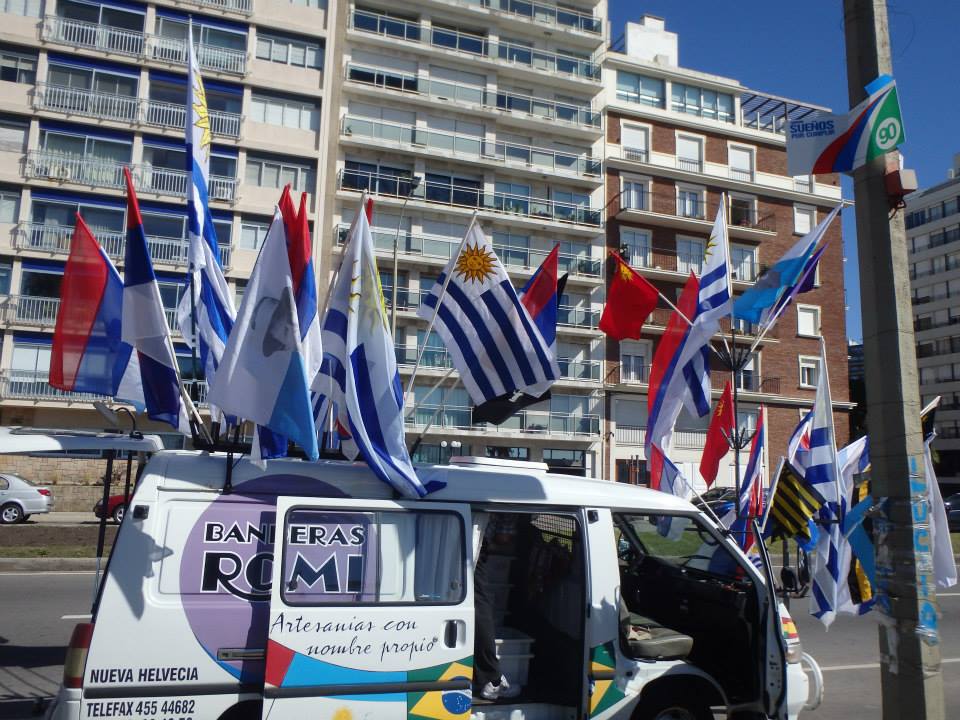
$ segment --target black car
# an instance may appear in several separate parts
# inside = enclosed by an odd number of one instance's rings
[[[956,493],[949,496],[944,500],[944,504],[948,519],[948,525],[950,532],[960,532],[960,493]]]

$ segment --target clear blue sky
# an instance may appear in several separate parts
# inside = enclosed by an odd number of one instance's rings
[[[665,18],[667,29],[679,34],[680,66],[733,78],[750,88],[841,110],[848,109],[842,6],[842,0],[807,0],[803,3],[749,0],[610,0],[611,39],[619,39],[626,22],[650,14]],[[888,3],[894,72],[897,81],[907,140],[902,149],[907,167],[916,169],[920,188],[942,182],[960,144],[952,138],[960,116],[960,94],[957,90],[960,54],[956,38],[960,23],[960,3],[955,0],[904,0]],[[848,337],[859,340],[861,336],[854,213],[852,209],[844,212]],[[853,199],[852,184],[844,182],[844,197]]]

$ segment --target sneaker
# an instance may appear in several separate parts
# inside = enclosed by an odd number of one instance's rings
[[[487,682],[480,691],[480,697],[489,701],[496,701],[500,695],[500,685],[495,685],[491,682]]]
[[[517,697],[520,693],[520,688],[516,686],[511,686],[504,675],[501,675],[500,682],[498,689],[498,697],[508,699]]]

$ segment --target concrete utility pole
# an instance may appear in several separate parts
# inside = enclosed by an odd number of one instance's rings
[[[888,497],[874,523],[877,560],[877,601],[884,719],[919,718],[939,720],[945,717],[933,568],[930,541],[917,369],[903,212],[891,217],[884,177],[887,157],[880,156],[854,172],[867,402],[870,445],[872,493],[875,501]],[[843,0],[849,100],[851,107],[865,99],[864,86],[883,74],[893,75],[885,0]]]

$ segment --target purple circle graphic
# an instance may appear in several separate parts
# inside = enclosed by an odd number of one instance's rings
[[[186,617],[197,640],[215,661],[233,676],[243,681],[261,681],[264,671],[264,660],[220,660],[217,653],[229,649],[266,649],[270,589],[276,526],[276,502],[278,496],[293,496],[347,498],[346,493],[322,481],[300,475],[278,474],[260,477],[243,483],[234,493],[217,497],[202,513],[188,534],[180,567],[180,594]]]

